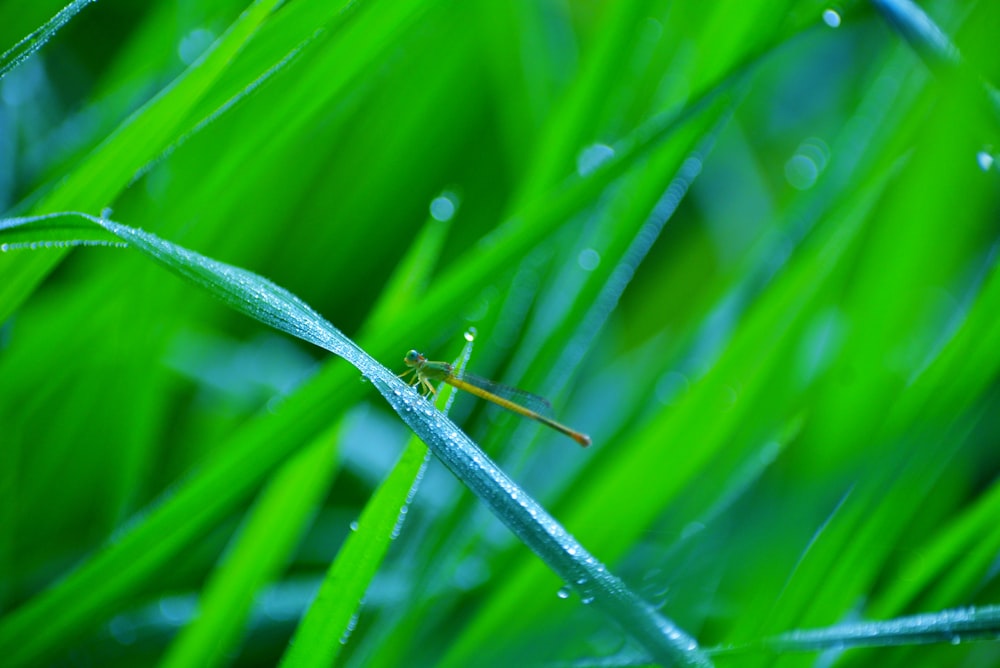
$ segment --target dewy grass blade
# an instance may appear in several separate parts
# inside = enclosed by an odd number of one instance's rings
[[[87,209],[98,209],[113,201],[132,179],[137,171],[174,141],[176,131],[187,115],[218,80],[234,59],[246,46],[262,25],[284,0],[255,0],[203,56],[153,98],[119,125],[116,130],[84,159],[55,187],[45,193],[35,210],[46,213],[63,210],[71,206]],[[32,292],[63,256],[60,252],[46,255],[24,256],[11,261],[4,266],[4,280],[0,282],[0,321],[5,320]]]
[[[281,663],[286,668],[334,665],[341,649],[353,630],[366,593],[385,557],[406,516],[406,510],[417,492],[428,460],[429,452],[425,444],[414,435],[408,442],[403,453],[372,495],[330,567],[316,596],[296,630]],[[454,397],[454,391],[449,388],[441,392],[436,404],[446,416]],[[466,344],[463,359],[471,353],[471,341]]]
[[[80,213],[67,213],[90,220],[221,299],[235,309],[273,327],[333,352],[355,366],[382,394],[397,413],[455,475],[480,498],[499,519],[549,566],[555,573],[595,606],[620,624],[654,659],[668,665],[705,666],[712,665],[692,638],[631,591],[507,475],[449,420],[387,368],[382,366],[299,298],[268,280],[249,271],[211,259],[145,232],[102,218]],[[43,623],[41,608],[30,605],[6,618],[0,628],[0,652],[24,662],[36,656],[25,654],[20,639],[36,624]]]
[[[788,632],[763,641],[765,647],[777,652],[800,651],[813,651],[833,648],[866,647],[936,643],[956,643],[975,640],[994,640],[1000,633],[1000,606],[983,606],[914,615],[891,620],[844,624],[822,629],[814,629]]]
[[[402,512],[418,486],[428,458],[427,446],[414,437],[408,443],[401,457],[373,494],[329,568],[319,591],[297,627],[281,663],[284,667],[327,666],[333,665],[357,618],[367,589],[380,567],[400,524],[405,516]]]
[[[909,0],[870,0],[883,17],[937,75],[953,79],[961,84],[963,92],[991,115],[994,128],[1000,127],[1000,92],[988,83],[963,60],[958,49],[947,35],[922,8]]]
[[[828,650],[842,651],[847,649],[929,644],[954,644],[995,639],[1000,633],[1000,606],[980,606],[907,616],[883,621],[870,621],[840,624],[824,628],[797,630],[775,635],[750,644],[705,648],[707,654],[718,657],[744,656],[763,652],[778,655],[794,652],[816,652]]]
[[[0,80],[26,60],[38,50],[60,29],[84,8],[96,0],[75,0],[61,10],[46,23],[19,41],[0,56]]]

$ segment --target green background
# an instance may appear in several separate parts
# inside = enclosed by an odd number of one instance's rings
[[[99,214],[264,276],[299,296],[386,366],[399,372],[407,348],[452,361],[476,328],[468,369],[550,397],[558,420],[592,435],[590,449],[459,393],[450,416],[627,585],[715,654],[717,665],[989,665],[1000,661],[996,642],[938,644],[824,652],[720,651],[785,632],[998,602],[1000,514],[1000,277],[997,272],[1000,128],[997,2],[924,3],[939,32],[911,32],[913,16],[854,2],[838,4],[840,27],[826,25],[819,2],[606,2],[454,1],[130,2],[101,0],[81,11],[43,47],[0,79],[0,210],[11,217],[71,210]],[[10,246],[0,257],[0,644],[13,663],[73,665],[271,665],[278,661],[359,666],[643,663],[647,658],[631,629],[608,619],[556,576],[433,458],[409,504],[406,496],[422,459],[404,424],[344,360],[247,319],[132,249],[27,247],[33,235],[1,230]],[[6,50],[58,12],[60,3],[0,1],[0,49]],[[295,640],[305,651],[285,652],[324,577],[343,624]],[[358,519],[382,514],[370,548],[341,549]]]

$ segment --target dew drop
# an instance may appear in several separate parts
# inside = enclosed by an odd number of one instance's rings
[[[446,192],[432,201],[429,208],[431,216],[436,220],[442,222],[447,222],[454,216],[457,207],[452,195]]]
[[[340,645],[347,645],[351,635],[356,627],[358,620],[358,614],[355,614],[348,623],[339,639]],[[358,602],[363,604],[363,601]]]
[[[601,259],[600,255],[594,248],[587,248],[580,252],[577,259],[579,266],[586,271],[590,272],[594,270],[599,266]]]
[[[806,190],[812,187],[819,175],[819,171],[815,163],[808,157],[801,154],[796,154],[789,159],[785,165],[785,176],[788,183],[798,190]]]
[[[124,616],[118,616],[109,621],[108,626],[108,630],[111,636],[119,643],[123,645],[132,645],[137,639],[135,624],[128,622]]]
[[[994,158],[992,154],[984,150],[977,153],[976,160],[978,165],[982,171],[988,171],[992,166],[994,162]]]
[[[193,30],[183,37],[178,45],[178,56],[185,65],[190,65],[202,55],[211,45],[215,38],[214,34],[208,29],[198,28]]]
[[[352,532],[356,532],[358,530],[359,526],[358,522],[359,521],[355,520],[350,523],[349,527]]]
[[[680,399],[687,391],[691,383],[684,374],[676,371],[669,371],[660,378],[655,385],[654,394],[661,404],[669,406],[677,403]]]
[[[841,24],[841,16],[835,9],[826,9],[821,16],[826,25],[832,28],[838,28]]]
[[[577,169],[580,176],[587,176],[615,155],[614,149],[606,144],[597,143],[584,148],[580,153],[577,159]]]
[[[567,585],[563,585],[557,592],[557,596],[561,599],[568,599],[570,595],[571,591],[570,587]]]

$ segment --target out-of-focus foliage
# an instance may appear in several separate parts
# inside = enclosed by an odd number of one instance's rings
[[[406,349],[451,360],[471,326],[478,331],[469,369],[551,397],[559,419],[592,435],[591,448],[459,394],[451,416],[602,562],[704,647],[743,647],[714,656],[719,665],[813,665],[821,648],[824,665],[987,665],[1000,661],[996,642],[921,644],[906,624],[865,627],[901,642],[887,648],[839,650],[841,639],[796,646],[788,634],[860,620],[886,620],[998,602],[1000,294],[996,249],[1000,227],[998,2],[908,3],[592,1],[187,2],[98,0],[0,79],[0,210],[3,217],[111,207],[114,219],[269,278],[305,300],[382,363],[402,371]],[[419,458],[411,448],[395,469],[408,432],[375,391],[340,360],[249,320],[130,249],[60,247],[9,233],[0,260],[0,646],[16,662],[79,665],[271,665],[280,660],[346,538],[356,542],[324,584],[335,593],[340,578],[376,573],[355,616],[325,640],[340,665],[504,665],[645,659],[634,629],[617,627],[550,570],[433,459],[408,500]],[[0,0],[0,53],[46,23],[63,5]],[[383,517],[374,539],[356,520]],[[951,616],[927,620],[941,641]],[[385,522],[400,505],[405,523]]]

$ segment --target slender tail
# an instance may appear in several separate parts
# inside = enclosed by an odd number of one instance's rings
[[[587,447],[591,444],[591,440],[589,436],[580,432],[575,431],[557,422],[539,414],[531,416],[538,421],[570,437],[583,447]]]

